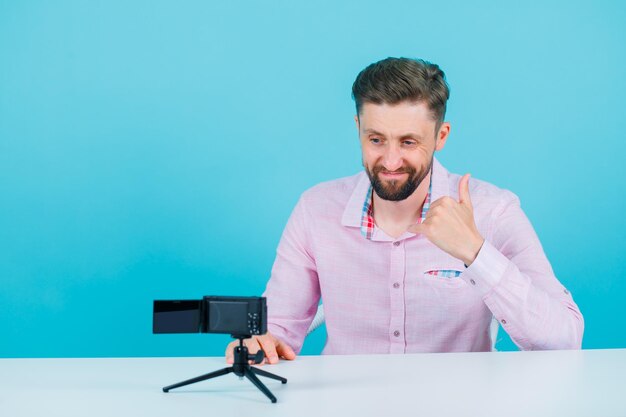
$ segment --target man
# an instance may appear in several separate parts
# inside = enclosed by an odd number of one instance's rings
[[[355,118],[361,145],[364,173],[317,185],[303,194],[285,227],[265,295],[268,303],[268,334],[246,341],[251,353],[263,348],[270,365],[281,359],[294,359],[302,345],[321,296],[323,300],[328,338],[323,352],[333,354],[491,351],[490,324],[494,316],[521,349],[580,349],[584,327],[583,318],[571,295],[556,278],[534,231],[514,194],[470,177],[449,173],[433,156],[445,146],[451,127],[444,119],[449,90],[439,66],[421,60],[389,58],[368,66],[356,78],[352,90],[357,112]],[[227,362],[232,362],[232,344],[227,349]]]

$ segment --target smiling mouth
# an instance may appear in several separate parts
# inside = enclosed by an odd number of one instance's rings
[[[407,172],[391,172],[381,171],[380,174],[391,177],[399,177],[403,175],[407,174]]]

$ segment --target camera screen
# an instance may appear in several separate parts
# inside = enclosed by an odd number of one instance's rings
[[[239,333],[246,334],[249,332],[248,327],[248,302],[242,301],[225,301],[209,300],[209,315],[208,332],[213,333],[220,333],[224,332],[229,333]]]
[[[171,301],[154,301],[153,333],[196,333],[200,332],[200,322],[201,300],[183,300]]]

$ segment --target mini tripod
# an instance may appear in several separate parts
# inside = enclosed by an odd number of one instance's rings
[[[250,366],[249,361],[254,361],[254,364],[258,364],[263,360],[264,354],[262,350],[259,350],[256,355],[249,354],[248,349],[243,343],[244,338],[249,336],[232,336],[239,340],[239,346],[234,347],[234,361],[233,366],[228,367],[184,381],[169,386],[163,387],[163,392],[169,392],[169,390],[217,377],[231,373],[231,372],[240,377],[246,377],[274,403],[278,400],[265,385],[258,379],[257,375],[262,376],[280,381],[284,384],[287,383],[287,379],[254,367]]]

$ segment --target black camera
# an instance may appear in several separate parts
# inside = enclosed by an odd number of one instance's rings
[[[253,335],[261,335],[267,333],[267,309],[265,297],[241,297],[219,296],[206,296],[199,300],[155,300],[153,312],[153,333],[218,333],[229,334],[235,337],[249,337]]]
[[[259,380],[258,375],[280,381],[285,384],[287,379],[260,369],[250,366],[250,362],[257,364],[262,362],[264,355],[263,350],[259,350],[254,354],[250,354],[243,340],[254,335],[261,335],[267,333],[267,309],[265,297],[204,296],[202,300],[155,300],[153,311],[153,333],[226,333],[239,340],[239,345],[233,348],[233,365],[219,370],[170,385],[163,388],[164,392],[231,373],[233,373],[241,378],[246,377],[274,403],[278,400],[265,385]]]

